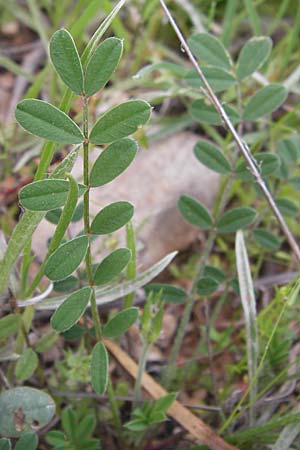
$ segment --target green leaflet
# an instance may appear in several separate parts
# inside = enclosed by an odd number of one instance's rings
[[[111,204],[103,208],[95,217],[91,225],[91,233],[96,234],[109,234],[117,230],[123,226],[130,221],[132,217],[134,212],[134,208],[132,204],[124,201],[120,201]]]
[[[202,71],[204,75],[212,89],[215,93],[225,91],[237,83],[235,77],[225,70],[221,68],[215,67],[203,67]],[[189,71],[185,78],[189,86],[196,88],[205,87],[199,75],[195,69],[194,70]]]
[[[92,55],[87,64],[85,76],[85,91],[86,95],[91,96],[104,87],[111,77],[119,63],[123,49],[123,42],[119,39],[113,37],[107,39],[99,45],[99,46]]]
[[[76,94],[81,95],[84,91],[84,82],[82,66],[74,41],[70,33],[66,29],[62,29],[55,32],[52,37],[50,43],[50,57],[57,72],[65,84]]]
[[[88,287],[84,287],[69,296],[58,308],[51,318],[51,324],[53,329],[59,332],[63,332],[69,330],[81,317],[84,313],[89,303],[91,296],[92,292],[92,288]]]
[[[61,280],[68,277],[81,263],[86,253],[88,246],[88,240],[87,236],[79,236],[63,244],[51,255],[47,261],[45,268],[45,274],[49,279],[54,281]]]
[[[245,120],[255,120],[267,114],[271,113],[275,110],[282,104],[283,104],[287,97],[287,91],[285,87],[281,85],[277,84],[269,84],[256,92],[249,100],[245,107],[243,116]]]
[[[200,228],[205,229],[211,228],[213,224],[213,220],[207,208],[195,199],[189,196],[182,195],[178,202],[178,207],[185,220],[191,224],[195,226]]]
[[[37,424],[36,429],[40,429],[48,424],[53,418],[55,411],[55,404],[52,398],[46,393],[40,390],[28,387],[19,387],[3,391],[0,395],[0,434],[7,437],[17,437],[27,431],[31,431],[32,422]],[[22,425],[22,430],[16,429],[14,411],[22,410],[24,417],[24,421]]]
[[[15,374],[17,379],[21,381],[26,380],[31,377],[37,367],[38,363],[38,358],[36,354],[31,348],[27,348],[22,354],[18,360],[15,369]]]
[[[201,61],[212,66],[219,67],[226,69],[231,69],[232,64],[231,61],[230,56],[221,42],[214,36],[210,34],[206,33],[200,33],[195,35],[188,39],[188,43],[192,51],[197,58]]]
[[[229,174],[231,171],[231,166],[227,159],[221,151],[214,145],[205,140],[201,140],[197,142],[194,151],[195,155],[200,162],[212,170],[221,174]]]
[[[18,103],[15,114],[16,119],[21,126],[27,131],[35,135],[50,141],[66,144],[79,144],[83,142],[84,137],[79,127],[63,112],[49,103],[40,100],[32,99],[26,99]]]
[[[265,152],[261,153],[255,153],[254,158],[257,162],[260,172],[262,176],[266,176],[271,174],[275,172],[280,166],[280,159],[276,154]],[[247,164],[243,158],[237,165],[235,171],[237,177],[245,181],[253,180],[253,176]]]
[[[101,186],[113,180],[127,168],[133,160],[137,152],[138,148],[136,142],[128,138],[124,138],[113,143],[104,150],[97,159],[92,168],[90,176],[90,185],[93,187]]]
[[[271,52],[272,46],[272,40],[268,37],[260,36],[262,37],[254,37],[247,42],[246,43],[241,50],[238,58],[236,71],[238,80],[241,80],[249,76],[258,69],[265,63],[269,56]]]
[[[107,350],[102,342],[98,342],[94,347],[92,352],[91,369],[91,378],[92,386],[95,392],[100,395],[104,394],[106,390],[108,382],[108,368],[109,362]]]
[[[129,262],[131,257],[131,251],[126,248],[120,248],[111,253],[107,257],[103,259],[97,267],[94,276],[94,281],[96,285],[100,285],[108,283],[118,276],[122,272]]]
[[[197,283],[197,294],[205,296],[210,295],[218,289],[219,284],[217,280],[211,277],[207,276],[200,278]]]
[[[161,298],[167,303],[173,303],[175,304],[184,302],[187,298],[187,292],[183,289],[177,286],[165,283],[151,283],[145,287],[145,291],[147,295],[151,292],[153,291],[154,295],[161,293]]]
[[[231,233],[244,228],[251,224],[255,220],[256,216],[256,212],[254,209],[247,207],[240,207],[236,208],[226,211],[220,219],[217,224],[217,228],[220,233]]]
[[[17,442],[14,450],[36,450],[38,446],[38,437],[36,433],[32,432],[27,432],[22,435]]]
[[[212,125],[223,125],[222,119],[221,119],[219,114],[214,107],[207,103],[202,99],[198,99],[191,104],[189,108],[189,113],[193,119],[201,123],[204,123]],[[224,108],[225,111],[229,117],[233,124],[237,124],[240,120],[238,112],[232,107],[228,105],[225,105]]]
[[[253,236],[256,242],[267,251],[274,251],[278,250],[281,244],[281,241],[279,237],[267,230],[262,228],[258,228],[253,231]]]
[[[128,330],[136,321],[138,317],[138,308],[134,307],[130,307],[123,310],[116,314],[113,318],[109,320],[107,324],[104,326],[103,331],[104,336],[111,338],[115,338],[120,336]]]
[[[5,316],[0,319],[0,341],[5,339],[19,331],[21,324],[21,316],[16,314],[10,314]]]
[[[66,180],[49,178],[43,180],[32,182],[21,189],[19,195],[19,199],[22,206],[27,209],[34,211],[47,211],[59,208],[65,204],[67,199],[70,188],[70,182]],[[86,191],[86,187],[83,185],[79,185],[79,195],[82,195]]]
[[[137,131],[138,128],[143,125],[149,120],[151,112],[151,107],[147,102],[140,100],[132,100],[114,107],[100,117],[92,129],[90,136],[90,143],[100,145],[109,143],[130,135]]]

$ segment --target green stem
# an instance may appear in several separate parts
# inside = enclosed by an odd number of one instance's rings
[[[145,368],[147,360],[148,352],[150,347],[148,343],[144,343],[143,346],[142,354],[139,361],[138,370],[135,386],[134,393],[133,409],[137,407],[141,400],[141,395],[142,377],[145,370]]]
[[[87,190],[84,195],[84,230],[86,235],[90,237],[89,205],[89,193],[90,189],[89,176],[89,141],[88,134],[89,136],[88,121],[88,102],[89,98],[87,96],[83,96],[83,132],[85,139],[83,145],[83,149],[84,157],[83,161],[84,183],[87,187]],[[87,275],[89,284],[92,289],[91,301],[91,310],[95,327],[95,331],[97,340],[100,341],[102,340],[102,334],[100,317],[98,311],[95,294],[94,287],[92,268],[92,263],[90,241],[89,243],[85,259]]]
[[[114,424],[117,429],[121,429],[122,425],[119,409],[113,387],[110,377],[109,377],[107,389],[108,397],[110,405],[113,418]]]

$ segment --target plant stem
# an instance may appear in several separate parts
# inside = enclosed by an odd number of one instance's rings
[[[133,409],[137,407],[141,400],[141,395],[142,377],[145,370],[149,348],[150,348],[149,344],[146,342],[144,342],[142,352],[142,354],[139,361],[138,370],[135,386],[134,390],[134,394]]]
[[[83,150],[84,154],[83,165],[84,183],[87,188],[87,190],[84,195],[84,230],[87,237],[90,238],[89,204],[89,193],[90,189],[89,176],[89,141],[88,134],[89,136],[88,121],[88,97],[83,94],[83,132],[85,139],[83,145]],[[92,268],[92,264],[90,242],[89,243],[85,259],[87,275],[89,284],[92,289],[92,293],[90,302],[91,304],[91,310],[93,318],[95,329],[96,337],[98,341],[102,341],[102,336],[101,323],[96,302],[94,287]]]

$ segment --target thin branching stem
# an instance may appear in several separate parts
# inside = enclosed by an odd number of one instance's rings
[[[245,159],[248,166],[257,183],[260,187],[276,218],[296,258],[298,264],[300,265],[300,248],[284,219],[273,198],[273,197],[261,175],[256,162],[247,146],[238,133],[232,123],[218,98],[213,91],[202,71],[197,61],[191,51],[184,37],[172,16],[168,8],[163,0],[159,0],[174,30],[177,35],[183,49],[186,53],[198,74],[205,88],[206,95],[219,114],[225,126],[232,135],[235,142],[239,150]]]

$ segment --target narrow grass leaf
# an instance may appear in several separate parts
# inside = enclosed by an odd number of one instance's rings
[[[113,318],[109,320],[107,324],[104,326],[103,331],[104,336],[110,338],[116,338],[120,336],[126,332],[136,321],[138,317],[138,308],[134,307],[130,307],[123,310],[116,314]]]
[[[219,114],[214,107],[206,103],[206,101],[202,99],[198,99],[191,104],[189,108],[189,113],[194,120],[198,122],[213,125],[223,125],[222,119],[221,119]],[[230,119],[233,124],[237,124],[240,120],[238,112],[232,106],[225,105],[224,108]]]
[[[219,232],[225,234],[235,232],[240,229],[246,228],[249,225],[255,220],[256,216],[256,212],[254,209],[247,207],[240,207],[236,208],[226,211],[220,219],[217,224],[217,228]]]
[[[90,185],[93,187],[101,186],[110,182],[123,172],[130,165],[136,154],[138,148],[136,142],[128,138],[124,138],[113,143],[104,150],[97,159],[92,168],[90,176]]]
[[[70,187],[70,182],[66,180],[49,178],[48,179],[32,182],[21,189],[19,195],[19,199],[22,206],[27,209],[34,211],[47,211],[59,208],[65,204],[67,200]],[[82,195],[85,191],[87,187],[80,185],[80,190],[79,195]]]
[[[105,346],[102,342],[98,342],[94,347],[92,352],[91,369],[91,378],[92,386],[94,390],[97,394],[102,395],[105,393],[107,387],[109,374],[108,371],[109,367],[109,363],[108,354]]]
[[[270,55],[272,48],[272,42],[271,38],[262,36],[260,37],[254,37],[247,42],[240,51],[237,63],[236,73],[239,80],[241,80],[251,75],[257,70],[266,62]]]
[[[188,41],[189,46],[196,57],[201,61],[209,65],[217,67],[221,67],[225,69],[230,69],[232,65],[231,61],[230,56],[220,40],[211,34],[205,33],[198,33],[189,38]]]
[[[88,245],[88,240],[87,236],[81,236],[73,239],[61,245],[49,258],[46,264],[45,269],[45,274],[49,279],[54,281],[61,280],[68,277],[81,263],[86,253]]]
[[[285,427],[281,432],[278,437],[275,443],[272,445],[271,450],[289,450],[297,437],[300,433],[300,424],[299,420],[295,420],[295,422],[287,425]],[[297,413],[299,411],[299,407],[295,409],[297,409]]]
[[[47,140],[64,144],[79,144],[83,142],[84,137],[80,129],[64,112],[47,102],[35,99],[26,99],[18,103],[15,114],[16,119],[21,126],[28,132]]]
[[[145,287],[145,291],[147,295],[151,292],[155,295],[159,294],[161,291],[161,296],[163,300],[167,303],[183,303],[187,298],[187,292],[183,289],[177,286],[172,285],[164,283],[151,283]]]
[[[207,80],[210,85],[212,89],[215,93],[224,91],[228,89],[236,84],[236,80],[234,76],[225,70],[221,68],[215,67],[203,67],[202,70],[203,74]],[[192,87],[197,89],[205,87],[196,70],[194,69],[189,71],[185,78],[188,85]]]
[[[218,173],[223,174],[229,174],[231,171],[231,166],[229,162],[222,152],[214,145],[205,140],[201,140],[197,142],[197,143],[194,149],[195,156],[200,162],[210,169]]]
[[[18,437],[22,435],[26,429],[31,429],[33,423],[36,423],[36,431],[47,425],[53,418],[55,411],[55,404],[52,398],[47,393],[40,390],[29,387],[18,387],[3,391],[0,395],[0,434],[9,437]],[[16,427],[15,418],[15,412],[19,410],[23,412],[23,419],[22,428]]]
[[[204,276],[199,279],[197,283],[197,293],[200,295],[205,296],[210,295],[215,292],[218,288],[219,284],[217,280],[209,276]]]
[[[269,84],[256,92],[250,99],[246,105],[243,116],[245,120],[255,120],[263,116],[271,113],[278,108],[283,104],[287,97],[287,91],[283,85],[277,84]]]
[[[91,296],[93,290],[89,287],[85,287],[73,293],[60,305],[51,318],[51,324],[52,328],[58,332],[63,332],[68,330],[75,325],[84,313],[89,303]]]
[[[90,142],[97,145],[106,144],[113,142],[124,137],[126,137],[136,132],[138,128],[145,124],[149,120],[151,112],[151,107],[147,102],[140,100],[132,100],[114,107],[100,117],[92,129],[90,136]]]
[[[279,169],[281,163],[279,158],[276,154],[266,152],[262,153],[258,153],[254,155],[254,159],[255,159],[259,168],[260,172],[264,177],[274,173],[275,171]],[[247,164],[243,158],[237,165],[235,171],[237,177],[245,181],[249,181],[253,179],[253,176]]]
[[[119,63],[123,49],[123,42],[119,39],[113,37],[107,39],[99,45],[99,46],[92,55],[87,64],[85,76],[85,91],[86,95],[91,96],[104,87],[111,77]]]
[[[22,435],[17,442],[15,446],[14,450],[36,450],[38,446],[38,437],[36,433],[32,432],[27,432]]]
[[[16,314],[9,314],[0,319],[0,341],[5,339],[19,331],[19,330],[21,326],[21,316]]]
[[[135,279],[125,281],[116,285],[111,286],[99,287],[95,289],[96,301],[98,305],[110,303],[131,293],[144,286],[152,280],[166,268],[174,258],[177,252],[172,252],[142,273],[136,275]],[[50,310],[55,309],[66,299],[66,295],[45,300],[36,304],[36,309],[41,310]]]
[[[267,251],[275,251],[279,249],[281,245],[281,240],[279,237],[267,230],[262,228],[258,228],[253,231],[253,236],[256,242]]]
[[[26,380],[32,376],[37,367],[38,363],[38,358],[36,354],[31,348],[27,348],[22,354],[18,360],[15,369],[15,375],[18,380],[22,381]]]
[[[236,254],[236,263],[242,304],[244,313],[246,330],[247,350],[248,374],[250,383],[252,383],[250,390],[250,425],[254,424],[255,416],[255,409],[254,405],[257,395],[257,380],[253,383],[257,368],[259,349],[258,330],[257,326],[256,307],[256,303],[254,293],[254,288],[251,273],[248,255],[244,240],[243,233],[238,230],[236,237],[236,244],[235,248]]]
[[[84,80],[81,62],[78,52],[71,34],[66,29],[61,29],[54,33],[50,41],[50,58],[57,72],[65,84],[76,94],[81,95],[84,91]]]
[[[97,286],[108,283],[115,279],[125,268],[129,262],[131,257],[131,251],[126,248],[119,248],[111,253],[105,258],[101,262],[97,267],[94,276],[94,281]]]
[[[95,217],[91,225],[91,233],[96,234],[109,234],[116,231],[130,221],[133,216],[134,208],[132,204],[124,201],[120,201],[111,204],[103,208]]]
[[[203,229],[207,229],[211,228],[213,224],[213,220],[210,213],[205,206],[195,199],[189,196],[183,195],[179,198],[178,207],[185,220],[189,223],[195,226]]]

